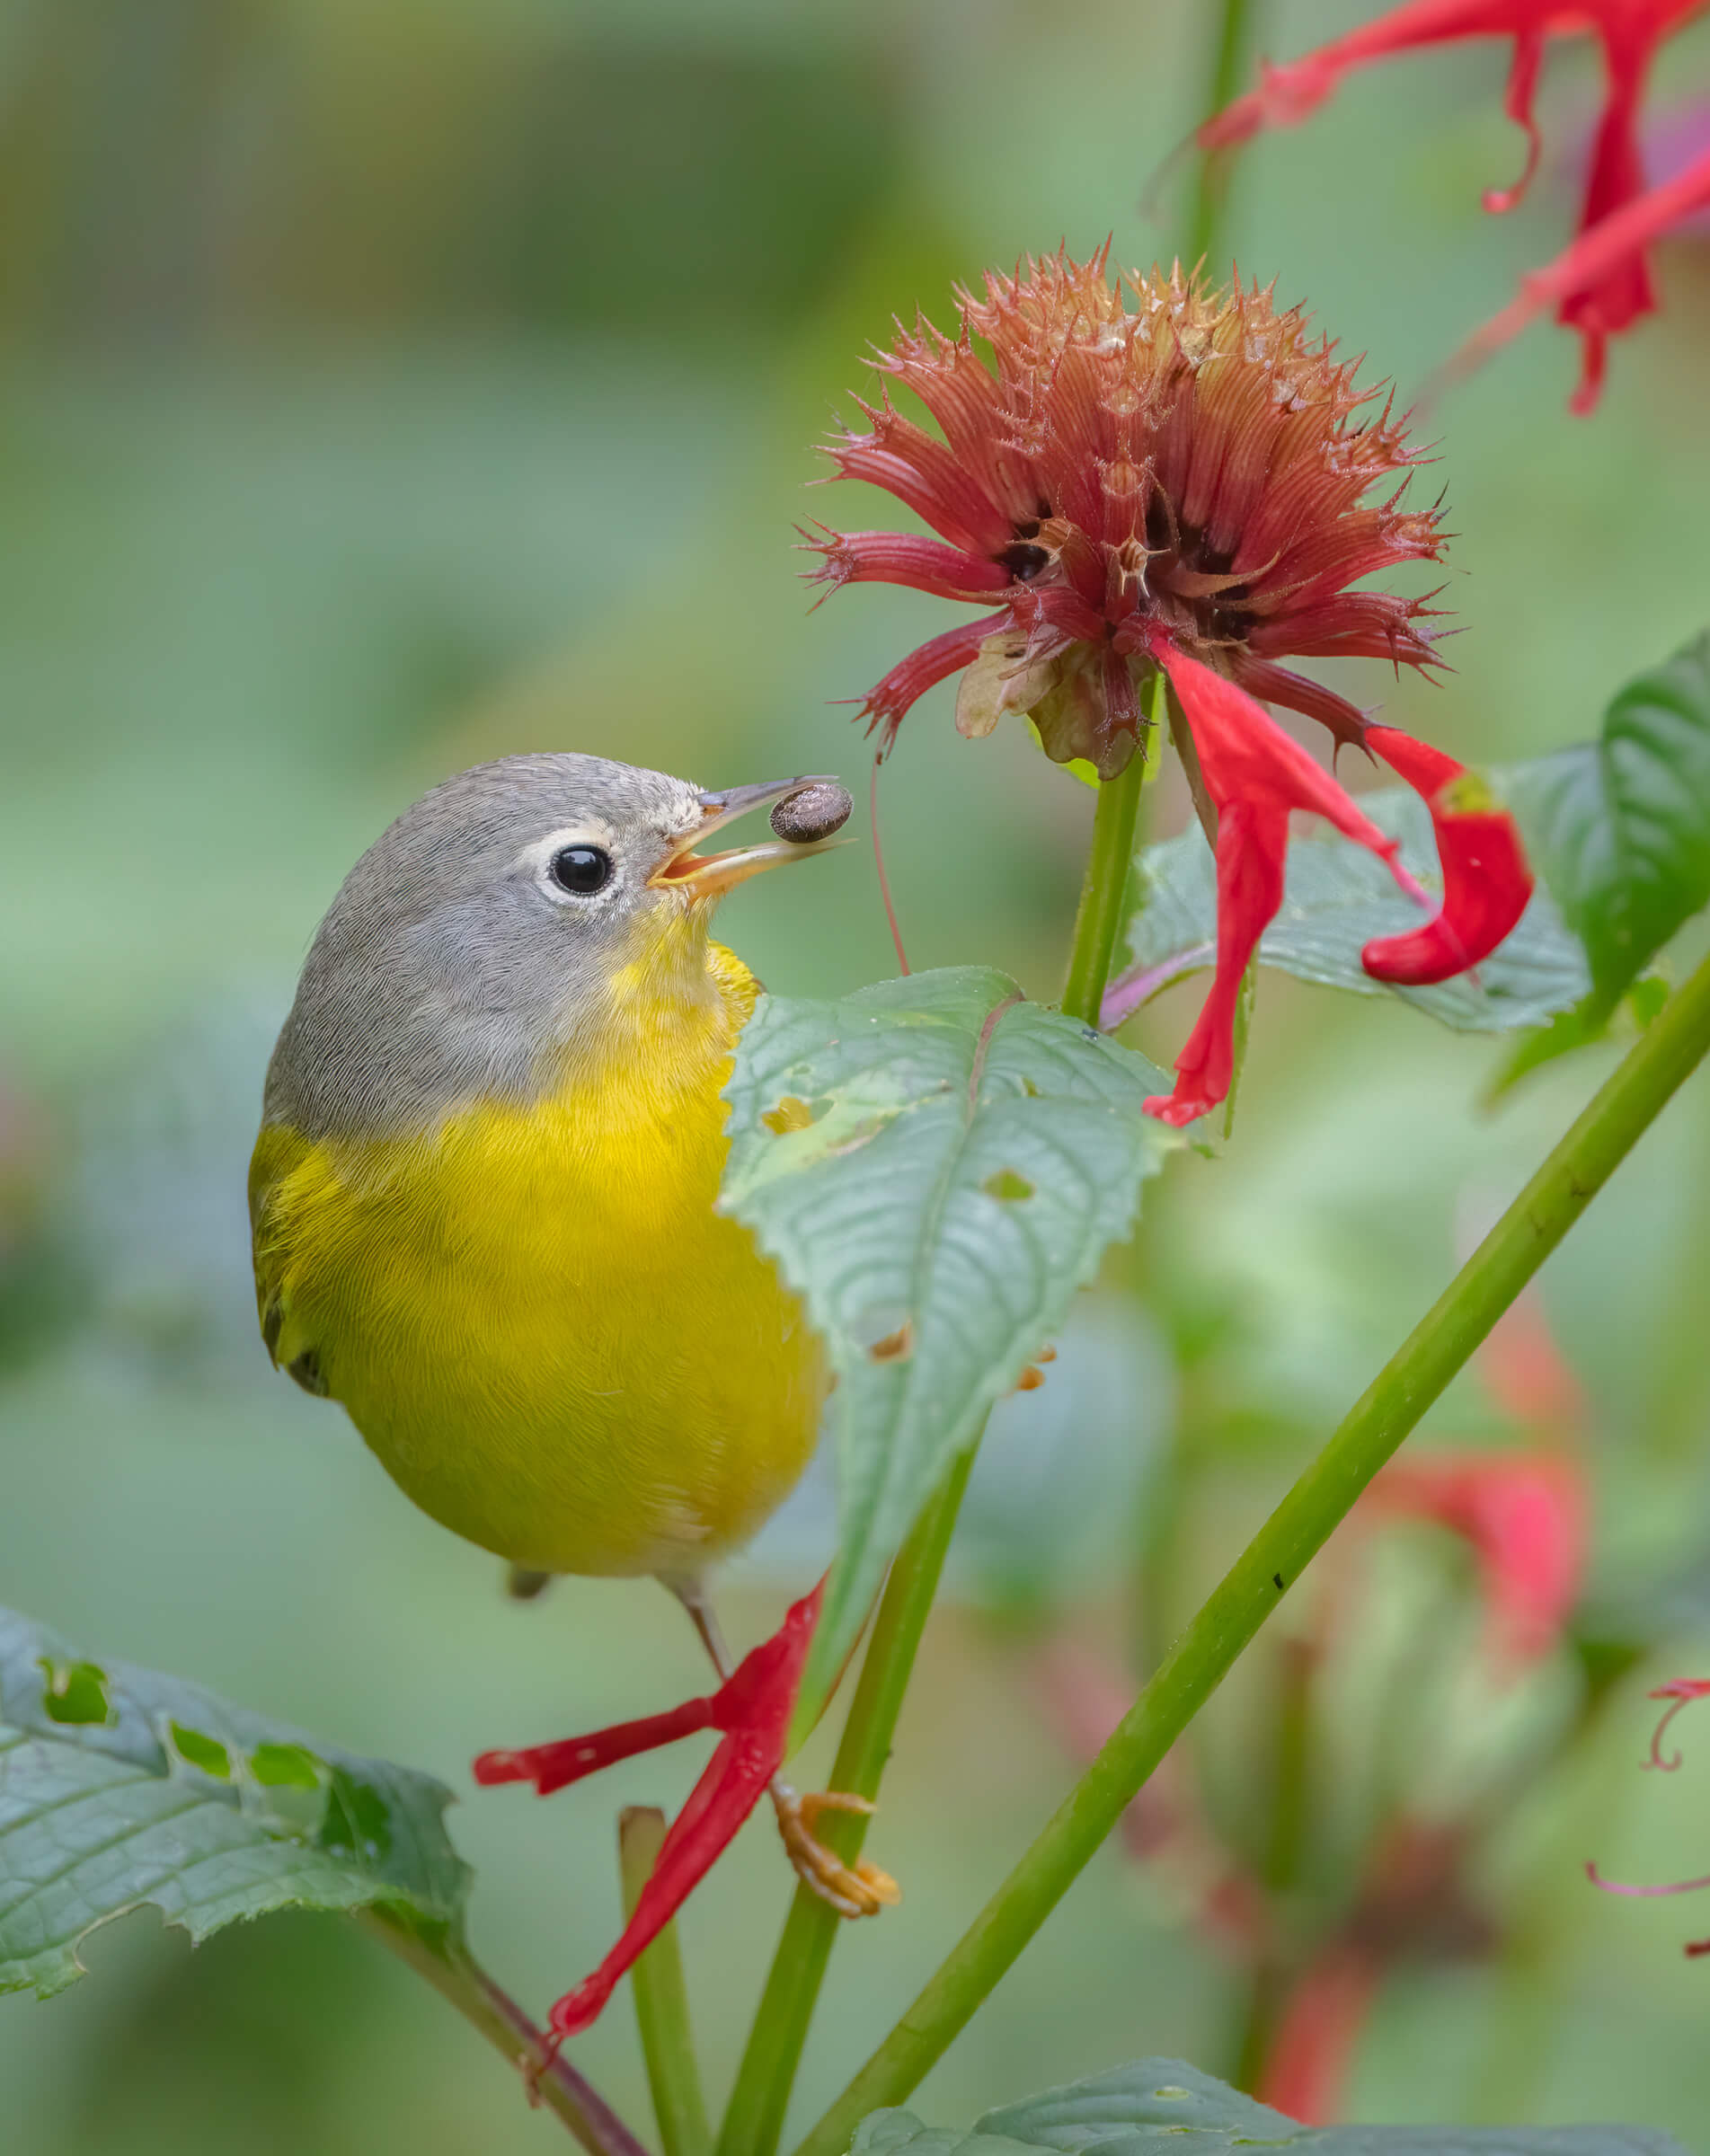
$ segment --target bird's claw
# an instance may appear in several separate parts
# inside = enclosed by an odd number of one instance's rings
[[[876,1915],[882,1907],[899,1903],[900,1889],[891,1876],[864,1859],[847,1865],[817,1836],[813,1829],[821,1811],[871,1815],[875,1807],[870,1800],[846,1792],[828,1791],[800,1795],[786,1784],[775,1783],[771,1789],[781,1834],[794,1870],[807,1888],[846,1919]]]

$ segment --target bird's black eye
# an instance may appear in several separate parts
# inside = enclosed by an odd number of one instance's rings
[[[594,845],[578,844],[563,848],[552,858],[550,872],[554,881],[567,894],[589,897],[600,891],[610,881],[613,872],[612,858],[606,851]]]

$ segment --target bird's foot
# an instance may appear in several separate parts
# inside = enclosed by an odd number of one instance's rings
[[[780,1832],[793,1866],[805,1886],[846,1919],[876,1915],[882,1907],[899,1904],[900,1889],[890,1874],[864,1859],[848,1865],[818,1837],[814,1830],[820,1814],[827,1810],[871,1816],[876,1807],[867,1798],[837,1790],[799,1795],[788,1783],[775,1776],[770,1787]]]

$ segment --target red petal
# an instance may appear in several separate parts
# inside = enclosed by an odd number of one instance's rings
[[[712,1725],[727,1732],[664,1841],[655,1867],[618,1941],[593,1974],[555,2003],[548,2024],[559,2039],[584,2031],[597,2019],[619,1979],[664,1927],[728,1845],[769,1784],[782,1763],[792,1710],[820,1607],[822,1586],[791,1607],[778,1632],[750,1652],[712,1701]]]
[[[1289,829],[1288,808],[1236,799],[1226,805],[1219,800],[1217,868],[1218,950],[1214,980],[1189,1039],[1175,1062],[1178,1081],[1171,1095],[1147,1098],[1147,1111],[1179,1128],[1210,1110],[1227,1097],[1234,1072],[1233,1031],[1243,977],[1261,935],[1281,905]]]
[[[1468,775],[1457,760],[1390,727],[1369,727],[1364,740],[1428,803],[1445,881],[1443,906],[1432,920],[1414,932],[1369,941],[1362,953],[1362,965],[1372,977],[1397,984],[1422,985],[1442,981],[1475,965],[1493,951],[1518,923],[1530,898],[1534,881],[1512,817],[1481,793],[1477,805],[1460,805],[1457,797]]]
[[[888,753],[903,716],[925,692],[972,661],[986,638],[1009,624],[1010,615],[1001,612],[962,624],[920,645],[884,676],[865,698],[858,716],[869,720],[869,730],[882,722],[885,730],[881,754]]]
[[[1510,119],[1523,128],[1528,137],[1527,155],[1520,177],[1508,188],[1487,190],[1483,198],[1483,208],[1493,214],[1504,214],[1520,203],[1537,170],[1542,143],[1532,109],[1545,51],[1545,39],[1540,29],[1518,35],[1504,98],[1504,110]]]
[[[1306,2125],[1333,2125],[1342,2115],[1344,2096],[1358,2045],[1381,1986],[1382,1971],[1367,1942],[1331,1940],[1307,1966],[1287,1997],[1256,2090],[1258,2100]]]
[[[608,1727],[588,1736],[518,1749],[488,1751],[477,1756],[471,1768],[476,1782],[484,1788],[522,1781],[533,1782],[536,1795],[547,1796],[612,1763],[658,1748],[716,1724],[714,1698],[708,1696],[693,1699],[668,1711]]]
[[[1238,653],[1231,654],[1232,671],[1242,687],[1250,694],[1271,705],[1279,705],[1324,723],[1339,746],[1359,747],[1363,738],[1368,722],[1357,707],[1327,685],[1259,658]]]
[[[835,588],[851,581],[880,581],[906,586],[942,597],[977,599],[1003,590],[1012,581],[1008,569],[998,563],[919,535],[886,531],[867,531],[830,535],[823,540],[804,533],[808,545],[825,555],[823,567],[808,573]]]
[[[842,476],[873,484],[894,495],[952,544],[979,553],[992,553],[1014,539],[1013,525],[946,445],[888,408],[864,407],[873,420],[873,430],[866,437],[850,434],[827,446]]]
[[[1189,720],[1211,794],[1221,811],[1225,800],[1245,800],[1287,810],[1298,809],[1324,816],[1348,837],[1392,863],[1398,845],[1367,817],[1336,780],[1276,722],[1246,690],[1154,635],[1151,650],[1174,684]]]
[[[1237,100],[1200,127],[1195,138],[1203,150],[1243,142],[1266,126],[1292,126],[1307,117],[1334,91],[1346,71],[1399,53],[1475,36],[1497,35],[1536,36],[1556,16],[1584,16],[1595,11],[1590,1],[1576,9],[1564,8],[1559,0],[1413,0],[1287,66],[1263,65],[1261,88]]]
[[[1465,373],[1478,366],[1551,306],[1564,307],[1578,295],[1605,286],[1624,266],[1643,259],[1650,244],[1677,225],[1710,204],[1710,151],[1706,151],[1673,179],[1634,199],[1576,237],[1573,243],[1549,264],[1525,276],[1517,298],[1469,338],[1449,362],[1449,372]],[[1578,322],[1589,349],[1587,379],[1573,406],[1578,412],[1590,409],[1601,375],[1601,338],[1586,321]]]
[[[1636,132],[1639,105],[1650,55],[1650,40],[1628,38],[1619,42],[1606,39],[1611,77],[1609,94],[1599,121],[1578,230],[1588,232],[1641,196],[1644,190],[1644,165]],[[1645,253],[1639,250],[1611,264],[1602,276],[1562,301],[1557,318],[1599,338],[1622,331],[1656,305]]]
[[[1177,1082],[1172,1096],[1148,1099],[1147,1110],[1178,1127],[1197,1118],[1225,1099],[1234,1074],[1233,1026],[1243,976],[1260,937],[1281,904],[1290,811],[1298,808],[1324,816],[1350,838],[1371,850],[1395,872],[1397,844],[1369,821],[1336,782],[1240,687],[1155,635],[1150,649],[1179,694],[1217,811],[1218,955],[1213,984],[1192,1035],[1176,1062]]]

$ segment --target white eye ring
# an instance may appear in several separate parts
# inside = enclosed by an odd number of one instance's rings
[[[530,874],[544,896],[559,906],[584,907],[611,896],[622,876],[613,834],[603,819],[592,818],[547,833],[527,845],[517,858],[516,867]]]

